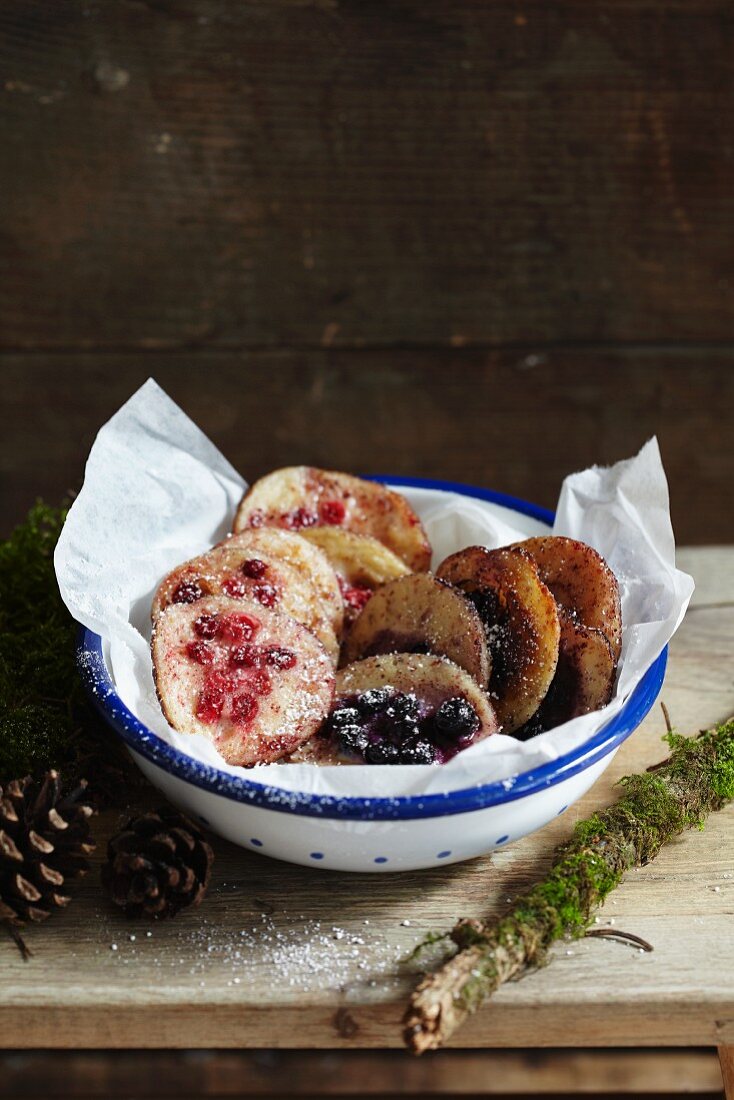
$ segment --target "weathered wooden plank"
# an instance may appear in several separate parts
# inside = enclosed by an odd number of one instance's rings
[[[734,602],[734,555],[730,546],[709,546],[705,547],[679,547],[676,554],[677,565],[683,570],[696,575],[696,587],[690,603],[690,610],[702,607],[722,606]]]
[[[734,1046],[721,1046],[719,1049],[719,1054],[725,1091],[726,1100],[733,1100],[734,1096]]]
[[[187,1],[183,3],[5,0],[0,11],[1,102],[0,343],[5,347],[265,345],[488,345],[545,340],[730,340],[733,334],[731,237],[734,223],[730,122],[734,110],[731,8],[724,0],[633,0],[583,5],[571,0],[452,4],[423,0],[392,4]]]
[[[667,1050],[509,1051],[445,1051],[417,1060],[399,1052],[317,1051],[201,1051],[189,1056],[184,1052],[37,1052],[0,1056],[0,1098],[72,1097],[76,1100],[163,1097],[219,1097],[317,1095],[530,1095],[606,1094],[663,1095],[721,1093],[721,1073],[714,1050]]]
[[[151,372],[248,479],[281,464],[304,462],[359,471],[435,477],[484,485],[553,507],[564,475],[595,462],[611,462],[634,453],[647,437],[658,432],[670,482],[674,525],[679,542],[734,542],[734,515],[728,506],[734,474],[731,426],[734,403],[734,352],[620,351],[597,352],[564,348],[501,353],[464,349],[417,352],[347,351],[220,353],[6,355],[0,358],[2,423],[0,435],[1,529],[8,531],[39,493],[53,501],[78,484],[95,431]]]
[[[95,873],[82,882],[73,904],[27,936],[35,958],[24,964],[10,941],[0,950],[0,1047],[338,1048],[398,1046],[401,1011],[415,976],[398,964],[427,931],[449,927],[457,917],[495,913],[543,871],[554,845],[568,835],[574,821],[615,797],[613,781],[622,774],[643,769],[664,755],[662,714],[656,709],[623,747],[590,794],[545,829],[490,857],[434,871],[367,877],[321,872],[271,861],[219,841],[211,893],[201,910],[150,928],[124,919],[102,899]],[[505,989],[453,1039],[457,1047],[725,1046],[734,1044],[734,939],[730,934],[734,886],[734,811],[712,815],[704,832],[690,831],[645,868],[631,874],[610,900],[600,919],[642,936],[655,946],[650,955],[609,940],[591,939],[559,947],[554,965]],[[731,659],[734,636],[732,571],[722,571],[720,607],[698,606],[673,641],[664,697],[677,728],[694,731],[734,712]],[[99,864],[107,834],[118,824],[116,813],[99,819]],[[698,572],[695,552],[686,561]],[[705,554],[700,569],[711,568]]]

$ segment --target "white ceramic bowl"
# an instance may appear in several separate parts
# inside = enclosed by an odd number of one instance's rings
[[[358,872],[389,872],[426,868],[476,857],[513,841],[545,825],[584,794],[612,760],[617,748],[637,727],[653,705],[663,681],[668,649],[656,660],[618,714],[580,748],[517,777],[509,789],[501,781],[440,794],[392,798],[337,797],[286,791],[218,770],[178,751],[141,723],[118,696],[105,661],[101,637],[88,630],[81,631],[77,663],[96,706],[121,737],[141,771],[171,801],[218,834],[242,846],[282,860],[318,868]],[[445,482],[385,477],[395,487],[444,490],[479,499],[529,534],[551,527],[553,514],[537,506],[492,491]]]

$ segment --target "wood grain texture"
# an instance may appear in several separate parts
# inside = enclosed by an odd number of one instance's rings
[[[679,543],[734,542],[734,517],[728,505],[734,473],[731,425],[734,420],[734,352],[711,352],[702,360],[699,353],[670,349],[658,352],[555,348],[530,352],[465,349],[413,351],[344,350],[199,353],[7,355],[1,358],[0,532],[7,532],[39,494],[53,502],[80,484],[85,460],[97,429],[151,373],[249,480],[279,465],[303,462],[355,471],[435,477],[482,485],[554,507],[563,477],[577,468],[626,458],[657,432],[670,483],[673,524]]]
[[[442,1051],[418,1060],[396,1051],[301,1051],[95,1052],[33,1052],[0,1056],[0,1098],[72,1097],[76,1100],[146,1100],[156,1098],[272,1096],[378,1096],[412,1095],[475,1096],[604,1094],[608,1099],[612,1088],[615,1096],[721,1094],[721,1074],[715,1050],[616,1050]]]
[[[403,3],[188,0],[177,2],[4,0],[0,14],[1,105],[0,342],[6,348],[104,347],[493,345],[545,341],[730,341],[734,335],[732,240],[734,208],[730,122],[734,108],[731,6],[723,0],[630,0],[583,5],[571,0],[480,3],[407,0]]]
[[[12,942],[0,950],[0,1047],[179,1048],[366,1048],[399,1046],[401,1012],[416,975],[399,963],[426,932],[450,927],[458,916],[492,915],[544,871],[554,845],[568,835],[574,821],[615,798],[613,783],[620,775],[641,770],[664,756],[662,715],[656,708],[584,799],[543,830],[491,856],[446,868],[398,875],[362,876],[320,872],[271,861],[219,841],[211,893],[201,910],[151,928],[125,920],[103,901],[95,874],[82,882],[73,904],[27,936],[35,958],[23,964]],[[704,832],[689,831],[647,867],[630,874],[600,914],[601,923],[637,933],[655,946],[650,955],[611,940],[593,939],[558,946],[550,967],[504,989],[453,1038],[457,1048],[734,1045],[734,938],[731,934],[734,899],[734,809],[710,817]],[[734,712],[731,654],[734,643],[733,550],[719,580],[717,606],[704,599],[693,607],[673,642],[663,697],[677,726],[684,731],[707,726]],[[686,552],[694,573],[711,571],[712,555]],[[100,862],[105,836],[119,823],[116,813],[99,819]]]
[[[725,1092],[726,1100],[734,1100],[734,1046],[719,1046],[719,1055],[722,1074]]]

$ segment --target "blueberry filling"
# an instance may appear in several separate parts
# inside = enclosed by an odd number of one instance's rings
[[[369,738],[362,726],[355,724],[341,726],[335,731],[337,744],[339,749],[343,754],[357,756],[363,755],[367,750],[369,746]]]
[[[373,764],[421,764],[444,763],[472,742],[481,725],[479,717],[469,702],[460,695],[447,699],[436,709],[411,694],[380,687],[341,700],[322,728],[320,736],[330,741],[340,756],[349,761]]]
[[[376,633],[368,647],[364,651],[362,656],[374,656],[392,653],[408,653],[422,655],[430,653],[430,648],[424,639],[417,635],[398,632],[390,630],[382,630]]]
[[[457,696],[444,701],[438,709],[434,717],[434,724],[441,733],[453,737],[462,737],[476,732],[479,725],[479,720],[475,710],[464,698]]]
[[[384,712],[386,716],[399,723],[414,723],[418,720],[420,712],[420,708],[417,697],[411,694],[398,693],[389,700]]]
[[[429,741],[419,735],[408,740],[401,747],[401,763],[416,764],[430,764],[435,762],[436,758],[436,747]]]
[[[369,743],[365,751],[365,762],[372,764],[395,764],[400,763],[400,748],[395,744],[386,740],[377,740]]]
[[[482,623],[492,659],[492,676],[490,687],[495,690],[506,682],[513,662],[512,638],[507,625],[507,613],[498,594],[490,588],[480,588],[470,591],[464,591],[464,595],[468,598],[475,608]]]
[[[360,711],[353,707],[340,707],[332,712],[330,716],[330,722],[332,729],[339,730],[351,726],[360,726]]]
[[[360,714],[367,716],[375,714],[381,710],[383,706],[387,703],[393,694],[388,687],[379,689],[371,689],[364,692],[355,698],[355,703]]]

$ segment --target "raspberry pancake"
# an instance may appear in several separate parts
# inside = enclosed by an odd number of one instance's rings
[[[556,602],[551,592],[540,579],[535,564],[529,556],[519,551],[506,549],[490,550],[482,546],[473,546],[451,555],[437,568],[436,576],[461,589],[473,602],[485,627],[492,661],[488,690],[504,733],[512,733],[525,725],[538,709],[551,684],[558,661],[560,626]]]
[[[465,671],[445,658],[431,655],[396,654],[372,657],[349,665],[338,674],[335,705],[320,731],[289,758],[291,762],[310,762],[322,764],[442,764],[464,749],[498,731],[497,719],[486,695]]]
[[[258,480],[246,492],[239,506],[234,523],[234,532],[265,526],[274,526],[297,531],[320,526],[342,527],[356,533],[375,537],[389,548],[414,571],[428,570],[431,557],[431,548],[419,518],[404,497],[381,484],[364,480],[344,473],[305,466],[280,468]]]
[[[561,536],[547,536],[528,539],[513,546],[530,555],[535,562],[541,579],[551,591],[559,605],[567,611],[573,620],[586,627],[601,630],[608,640],[615,663],[620,658],[622,625],[619,589],[616,577],[604,559],[596,550],[582,542]]]
[[[370,536],[357,534],[342,527],[325,526],[303,529],[302,536],[321,549],[328,559],[339,580],[345,607],[345,619],[348,626],[353,622],[367,603],[374,591],[382,585],[410,573],[408,566],[392,551],[377,539]]]
[[[270,527],[266,528],[250,529],[228,536],[219,546],[239,551],[265,563],[275,565],[279,562],[283,562],[294,570],[312,586],[321,602],[337,637],[341,637],[344,619],[344,604],[340,583],[328,557],[317,544],[291,531]]]
[[[466,670],[482,688],[487,688],[491,666],[489,647],[481,618],[470,600],[459,590],[427,573],[416,573],[400,578],[381,587],[372,597],[353,625],[342,651],[341,664],[347,664],[363,658],[386,653],[429,653],[445,656]]]
[[[266,559],[264,552],[254,555],[249,549],[223,544],[179,566],[166,576],[156,592],[152,607],[153,622],[168,605],[190,605],[209,595],[223,595],[233,599],[251,599],[266,608],[275,608],[289,615],[312,631],[320,640],[336,664],[340,645],[325,610],[310,581],[285,562],[271,556]]]
[[[228,764],[246,766],[276,761],[308,740],[327,717],[334,693],[334,673],[328,653],[312,633],[287,615],[268,609],[253,599],[210,596],[189,604],[171,604],[157,616],[151,645],[157,693],[164,715],[172,727],[182,733],[200,734],[211,740]]]

